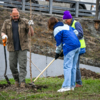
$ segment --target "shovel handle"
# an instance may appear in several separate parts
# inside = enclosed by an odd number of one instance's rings
[[[34,79],[34,83],[44,72],[55,60],[55,57],[47,66],[38,76]]]
[[[6,38],[2,40],[3,46],[6,46],[7,38]]]
[[[6,80],[9,85],[11,84],[6,74],[7,70],[7,61],[6,50],[6,46],[4,46],[4,50],[5,60],[5,71],[4,76]]]

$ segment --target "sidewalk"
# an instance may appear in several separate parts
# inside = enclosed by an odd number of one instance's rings
[[[44,73],[45,76],[58,76],[63,74],[63,60],[59,59],[58,59],[54,61]],[[41,55],[32,53],[32,61],[41,71],[55,58],[49,57],[48,57]],[[0,45],[0,80],[3,79],[4,79],[4,78],[3,74],[4,76],[5,66],[4,51],[3,49],[4,49],[2,45]],[[85,68],[92,71],[97,72],[95,73],[100,73],[100,68],[98,67],[92,66],[81,64],[80,63],[80,68]],[[32,64],[32,77],[34,77],[38,76],[39,72],[40,73],[38,69]],[[7,68],[8,66],[7,71],[7,76],[10,78],[12,78],[11,72],[9,66],[9,62],[8,60],[9,54],[7,50],[7,66],[8,64]],[[29,59],[27,62],[27,74],[26,78],[30,78],[30,72],[29,63]],[[29,55],[29,51],[27,54],[28,58],[30,54]],[[41,77],[43,77],[42,74]]]

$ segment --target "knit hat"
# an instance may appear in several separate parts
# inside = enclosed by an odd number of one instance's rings
[[[72,17],[69,11],[65,10],[67,11],[64,11],[63,19],[71,19]]]

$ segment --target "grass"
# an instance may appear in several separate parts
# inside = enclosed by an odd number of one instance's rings
[[[54,77],[56,78],[47,77],[49,78],[39,78],[35,83],[35,85],[42,85],[42,86],[46,85],[48,87],[46,88],[38,89],[38,90],[34,92],[33,89],[27,89],[29,90],[19,92],[12,89],[11,90],[7,90],[5,89],[1,91],[0,89],[0,100],[48,100],[46,99],[51,100],[100,100],[100,79],[91,79],[93,78],[86,79],[82,79],[83,85],[83,87],[77,88],[76,87],[74,91],[70,91],[61,93],[57,93],[57,90],[61,88],[62,82],[63,84],[64,79],[62,78]],[[4,80],[2,81],[0,81],[0,84],[4,84],[7,82]],[[12,79],[10,79],[10,81],[13,85],[14,84],[14,80]],[[30,83],[30,79],[26,79],[26,83]]]

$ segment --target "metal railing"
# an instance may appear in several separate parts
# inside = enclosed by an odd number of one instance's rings
[[[48,13],[53,14],[51,13],[58,14],[64,14],[62,13],[66,10],[69,10],[73,16],[77,17],[82,16],[96,16],[91,13],[95,12],[94,13],[97,11],[83,9],[79,9],[79,6],[83,4],[92,5],[96,5],[96,3],[82,2],[77,1],[63,0],[54,0],[59,3],[62,1],[65,3],[67,3],[71,5],[74,4],[75,5],[72,9],[70,6],[70,8],[63,6],[65,7],[53,6],[53,0],[50,0],[48,5],[44,5],[32,3],[31,7],[32,5],[32,10],[37,11],[45,12]],[[23,0],[20,2],[16,0],[17,1],[13,0],[0,0],[1,1],[5,3],[0,3],[0,5],[4,6],[5,7],[16,7],[24,11],[29,10],[30,10],[30,2],[25,2],[25,0]]]

